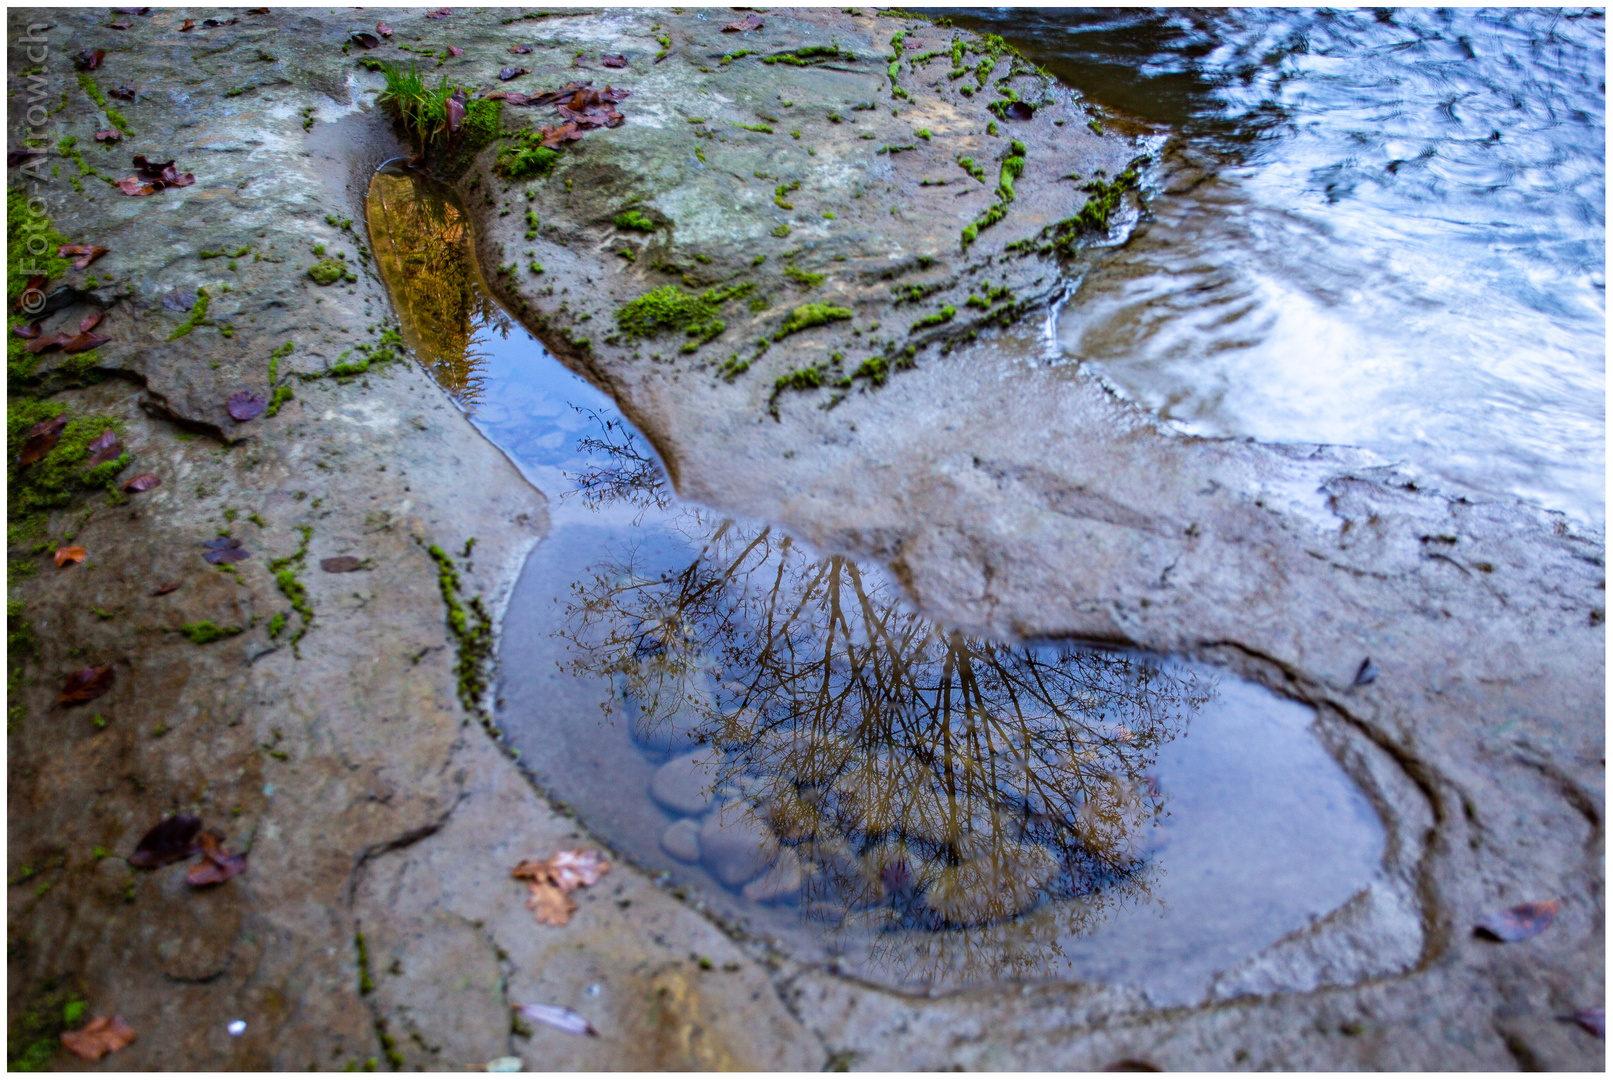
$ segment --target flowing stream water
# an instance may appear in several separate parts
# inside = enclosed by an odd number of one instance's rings
[[[880,983],[930,991],[1001,982],[1076,979],[1134,985],[1162,1003],[1199,1000],[1218,973],[1345,904],[1380,873],[1386,834],[1372,807],[1315,736],[1311,710],[1198,664],[1061,643],[980,640],[928,622],[878,567],[810,550],[764,523],[741,521],[676,498],[650,448],[605,395],[564,367],[495,303],[476,264],[469,220],[452,192],[394,164],[374,176],[367,205],[372,244],[412,350],[471,419],[548,496],[552,530],[526,563],[504,618],[497,722],[542,783],[618,850],[723,916],[809,960]]]
[[[1064,362],[1080,364],[1122,394],[1194,434],[1351,445],[1370,450],[1451,492],[1521,497],[1600,526],[1605,519],[1605,16],[1601,9],[1019,9],[934,9],[968,29],[997,33],[1084,95],[1108,125],[1145,136],[1160,149],[1148,179],[1147,213],[1127,242],[1092,261],[1057,321]]]

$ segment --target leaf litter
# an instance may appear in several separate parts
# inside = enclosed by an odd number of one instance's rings
[[[249,560],[250,554],[241,547],[238,540],[231,538],[220,538],[204,542],[204,547],[208,549],[204,554],[204,559],[211,564],[229,564]]]
[[[116,186],[127,195],[136,196],[155,194],[172,187],[190,186],[196,181],[192,173],[179,173],[173,160],[162,163],[152,163],[143,155],[134,155],[132,161],[137,171],[135,175],[116,182]]]
[[[68,422],[66,415],[62,415],[41,422],[31,428],[19,456],[18,466],[26,466],[45,457],[57,444]]]
[[[79,1058],[89,1061],[96,1061],[106,1054],[118,1051],[135,1040],[136,1034],[120,1015],[111,1017],[99,1016],[91,1019],[84,1027],[72,1032],[63,1032],[60,1036],[62,1045]]]
[[[1530,939],[1545,931],[1553,922],[1560,908],[1560,901],[1553,899],[1521,904],[1487,915],[1475,925],[1475,933],[1502,942],[1511,943]]]
[[[161,481],[155,474],[145,473],[132,478],[123,485],[123,491],[131,493],[139,493],[148,491],[160,485]]]
[[[57,705],[74,705],[94,700],[106,694],[110,689],[114,680],[114,670],[110,667],[93,667],[79,670],[71,673],[67,676],[57,701]]]
[[[55,564],[59,567],[83,562],[87,555],[87,550],[82,547],[62,547],[57,549],[54,555]]]
[[[570,849],[560,851],[546,861],[523,860],[512,870],[512,877],[528,882],[530,893],[526,906],[534,911],[534,919],[542,925],[565,926],[579,905],[569,895],[578,888],[591,886],[610,870],[611,864],[596,850]]]
[[[575,1035],[597,1036],[597,1032],[587,1020],[578,1013],[568,1007],[544,1004],[525,1004],[516,1007],[516,1011],[526,1018]]]
[[[238,422],[245,422],[259,417],[266,411],[268,403],[265,399],[249,391],[241,391],[234,394],[227,400],[226,407],[229,415]]]

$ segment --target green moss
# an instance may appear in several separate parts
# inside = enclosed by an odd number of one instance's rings
[[[744,130],[761,133],[771,134],[775,133],[775,129],[766,124],[741,124],[730,120],[729,123]]]
[[[181,625],[180,630],[192,643],[200,645],[207,644],[223,638],[237,635],[243,632],[242,627],[219,627],[209,620],[203,620],[198,622]]]
[[[719,367],[719,373],[726,381],[731,382],[739,375],[747,371],[750,365],[748,360],[741,359],[739,354],[735,353]]]
[[[172,332],[167,340],[171,342],[190,333],[197,327],[205,323],[209,304],[209,297],[205,287],[199,287],[197,291],[197,298],[187,319]]]
[[[463,707],[493,733],[498,733],[482,704],[489,684],[489,673],[492,657],[492,623],[480,597],[472,597],[468,603],[461,603],[462,587],[452,558],[438,546],[432,545],[426,549],[438,568],[440,591],[446,605],[448,626],[458,645],[458,662],[456,668],[459,696]]]
[[[614,219],[615,226],[620,229],[654,233],[657,229],[655,223],[635,210],[629,210],[617,215]]]
[[[853,314],[849,309],[815,302],[796,307],[790,314],[780,328],[773,336],[773,340],[778,341],[788,335],[833,322],[853,319]]]
[[[358,988],[361,995],[367,995],[373,992],[375,987],[370,968],[366,941],[362,933],[356,933],[354,939],[356,962],[359,977]]]
[[[277,639],[283,631],[287,621],[287,617],[285,613],[281,612],[275,614],[270,620],[268,628],[268,634],[271,639]]]
[[[13,1071],[43,1071],[49,1068],[56,1054],[61,1048],[60,1037],[63,1032],[75,1029],[83,1023],[87,1003],[76,991],[61,985],[60,979],[51,979],[21,997],[20,1005],[10,1013],[8,1025],[8,1068]]]
[[[792,66],[804,67],[834,59],[855,60],[852,53],[841,50],[835,45],[827,46],[811,46],[788,53],[761,57],[762,62],[769,65],[782,63]]]
[[[560,151],[541,145],[541,136],[537,131],[528,130],[514,136],[498,156],[495,169],[500,176],[512,181],[517,181],[532,177],[548,176],[561,156]]]
[[[301,545],[292,555],[273,560],[269,564],[270,571],[274,573],[277,586],[290,602],[294,611],[301,616],[301,625],[290,640],[294,655],[300,658],[299,642],[309,631],[315,614],[304,585],[299,580],[298,573],[304,566],[312,532],[312,526],[302,525],[297,527],[302,537]]]
[[[1083,235],[1108,232],[1113,213],[1121,206],[1126,191],[1135,188],[1140,177],[1140,170],[1149,159],[1145,155],[1134,159],[1122,173],[1109,182],[1093,181],[1083,187],[1090,197],[1077,214],[1041,230],[1035,237],[1009,245],[1006,250],[1020,255],[1034,251],[1044,254],[1058,253],[1067,255],[1073,252],[1076,243]]]
[[[937,312],[913,322],[910,332],[915,332],[921,329],[943,324],[951,321],[955,315],[955,308],[948,304]]]
[[[251,250],[250,245],[246,245],[232,252],[225,250],[212,251],[203,249],[198,252],[199,258],[203,260],[220,257],[238,258],[246,254]]]
[[[648,339],[670,332],[682,331],[692,338],[698,339],[695,348],[720,334],[726,327],[718,315],[722,304],[749,294],[755,288],[750,282],[737,285],[711,289],[699,294],[687,293],[672,285],[661,286],[618,308],[615,319],[622,332],[632,338]],[[687,346],[683,351],[695,351]]]
[[[794,204],[784,201],[784,196],[790,192],[799,189],[801,185],[800,180],[787,184],[780,184],[775,190],[775,205],[786,210],[794,210]]]
[[[449,180],[457,179],[468,167],[477,154],[498,136],[502,101],[469,97],[469,88],[451,86],[445,74],[439,87],[427,88],[412,61],[407,72],[399,65],[385,64],[382,69],[388,83],[376,100],[400,121],[421,151],[433,159],[435,170]],[[457,131],[449,131],[447,103],[457,90],[464,90],[469,98],[464,104],[464,112]]]
[[[288,386],[274,387],[270,401],[264,415],[271,417],[276,415],[284,403],[294,399],[293,390]]]
[[[792,231],[789,225],[785,224],[781,224],[770,231],[772,235],[779,238],[788,237]]]
[[[327,258],[311,266],[307,272],[308,276],[321,286],[328,286],[341,280],[347,273],[345,265],[336,259]]]
[[[47,511],[68,506],[81,491],[109,487],[117,473],[126,468],[131,459],[127,453],[93,468],[84,468],[90,455],[89,444],[109,430],[122,437],[123,423],[109,416],[78,416],[70,419],[54,448],[44,457],[27,466],[18,467],[15,463],[31,427],[67,413],[65,405],[15,396],[8,401],[8,497],[8,529],[13,542],[20,542],[39,528]]]
[[[793,266],[789,266],[784,270],[784,275],[804,287],[811,288],[818,286],[825,280],[825,275],[821,273],[811,273],[803,271]]]

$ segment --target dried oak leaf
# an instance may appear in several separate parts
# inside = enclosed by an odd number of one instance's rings
[[[528,74],[530,69],[522,67],[507,66],[498,71],[498,78],[502,81],[509,81],[522,75]]]
[[[447,50],[451,56],[456,58],[464,56],[464,50],[458,46],[450,45],[447,46]]]
[[[60,343],[63,353],[74,354],[88,351],[100,346],[110,340],[109,336],[91,333],[81,333],[70,338],[66,338]]]
[[[180,588],[181,584],[177,582],[172,582],[161,585],[151,592],[149,595],[153,597],[159,597],[173,592]]]
[[[105,25],[110,28],[122,31],[131,28],[131,24],[126,20],[118,20]]]
[[[63,415],[36,424],[29,432],[18,459],[18,466],[25,466],[43,458],[54,448],[67,424],[67,417]]]
[[[85,316],[81,321],[78,328],[78,332],[82,334],[87,333],[95,327],[101,321],[104,316],[104,312],[94,312]]]
[[[380,43],[380,39],[375,35],[364,32],[352,32],[349,37],[350,42],[366,50],[376,48]]]
[[[358,557],[349,555],[323,559],[320,563],[321,569],[330,573],[340,573],[356,571],[363,566],[363,560]]]
[[[564,926],[578,907],[577,903],[555,886],[547,882],[529,882],[530,894],[525,906],[533,911],[535,920],[540,924],[554,926]]]
[[[127,860],[129,864],[141,868],[152,869],[185,859],[198,850],[197,837],[203,827],[200,818],[186,814],[176,814],[162,820],[142,837],[133,853]]]
[[[562,1006],[542,1004],[517,1005],[517,1011],[530,1020],[547,1025],[572,1034],[596,1036],[597,1032],[586,1019],[573,1010]]]
[[[108,91],[108,95],[121,100],[134,101],[137,95],[137,91],[131,86],[123,85]]]
[[[448,18],[452,13],[452,9],[444,8],[429,12],[424,16],[428,19],[438,20]]]
[[[25,348],[30,354],[37,354],[58,348],[71,339],[68,335],[57,333],[37,337],[31,340]]]
[[[208,549],[204,555],[204,559],[211,564],[229,564],[250,559],[250,554],[233,538],[220,538],[204,542],[203,546]]]
[[[104,49],[85,49],[73,55],[74,66],[83,71],[91,71],[99,68],[106,54]]]
[[[180,28],[180,32],[187,32],[193,29],[195,25],[194,19],[186,19]]]
[[[763,22],[756,14],[749,14],[743,20],[722,26],[722,32],[740,32],[758,30],[763,27]]]
[[[82,547],[59,547],[54,556],[55,562],[58,567],[81,562],[87,557],[87,550]]]
[[[610,68],[624,68],[628,66],[627,59],[622,55],[618,55],[602,54],[601,59],[603,66]]]
[[[229,415],[238,422],[245,422],[256,418],[265,412],[268,402],[263,398],[249,391],[241,391],[234,394],[227,400],[226,407]]]
[[[541,129],[541,146],[551,149],[556,149],[566,142],[580,140],[584,133],[575,123],[567,123],[556,127],[548,127]]]
[[[223,883],[246,869],[246,855],[227,853],[222,848],[223,834],[212,828],[201,833],[198,840],[203,859],[187,872],[187,883],[194,888]]]
[[[571,849],[561,851],[546,861],[524,860],[512,870],[512,876],[529,882],[530,895],[526,906],[534,911],[534,917],[539,923],[556,926],[566,925],[578,905],[568,895],[577,888],[592,885],[610,869],[610,863],[596,850]]]
[[[383,37],[389,37],[394,33],[393,28],[384,22],[378,22],[376,26],[377,33]]]
[[[27,325],[19,324],[13,327],[13,333],[18,337],[24,339],[31,340],[36,338],[40,335],[42,328],[40,322],[35,322]]]
[[[1541,933],[1551,925],[1560,907],[1560,900],[1551,900],[1525,903],[1488,915],[1476,924],[1475,933],[1498,941],[1511,943],[1529,939]]]
[[[104,143],[113,143],[121,140],[122,136],[121,132],[115,128],[98,130],[93,135],[94,141]]]
[[[91,1019],[83,1028],[70,1032],[63,1032],[60,1036],[61,1043],[68,1050],[80,1058],[89,1061],[96,1061],[106,1054],[120,1050],[136,1039],[135,1031],[119,1016],[108,1017],[101,1016]]]
[[[114,670],[110,667],[84,668],[69,674],[65,681],[57,703],[61,705],[79,704],[93,700],[102,696],[110,690],[114,677]]]
[[[130,479],[122,485],[122,490],[128,493],[139,493],[151,490],[161,483],[160,478],[151,473],[145,473]]]
[[[124,451],[115,432],[111,430],[107,430],[90,443],[88,448],[92,453],[86,464],[86,468],[92,468],[108,461],[116,460]]]
[[[510,47],[510,53],[518,55],[525,55],[533,52],[532,46],[523,45],[515,45]]]

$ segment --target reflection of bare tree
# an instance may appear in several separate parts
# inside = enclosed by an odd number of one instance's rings
[[[513,324],[482,286],[471,246],[471,231],[465,211],[451,189],[401,170],[382,170],[372,180],[367,201],[370,234],[378,264],[401,316],[405,337],[438,382],[465,407],[474,408],[481,400],[487,354],[474,350],[474,335],[488,325],[507,337]]]
[[[594,510],[609,502],[624,502],[641,510],[649,508],[664,510],[670,505],[671,497],[658,461],[641,447],[623,418],[604,418],[593,409],[571,406],[574,411],[593,420],[601,430],[600,436],[585,436],[577,441],[576,449],[590,457],[590,464],[578,474],[568,476],[575,488],[562,494],[562,498],[578,495],[589,509]],[[594,454],[604,454],[611,464],[594,465]]]
[[[1003,921],[1035,910],[1046,896],[1087,899],[1061,908],[1062,934],[1120,895],[1147,893],[1138,846],[1143,829],[1161,811],[1147,775],[1159,746],[1177,734],[1211,689],[1137,657],[1074,647],[998,643],[942,630],[907,608],[897,589],[840,555],[818,559],[766,527],[746,527],[690,509],[676,520],[699,554],[674,574],[650,573],[634,549],[619,552],[576,585],[561,635],[572,645],[574,674],[610,676],[640,731],[662,727],[707,745],[716,784],[733,807],[753,806],[778,840],[776,863],[763,879],[799,902],[805,915],[834,926],[885,930],[882,966],[924,967],[923,955],[948,956],[948,966],[1042,964],[1059,949],[1052,931],[1035,962],[1002,944]],[[614,480],[649,474],[647,459],[628,456]],[[1019,944],[1051,915],[1015,922]],[[625,429],[609,430],[592,448],[633,441]],[[950,929],[905,945],[913,930]]]

